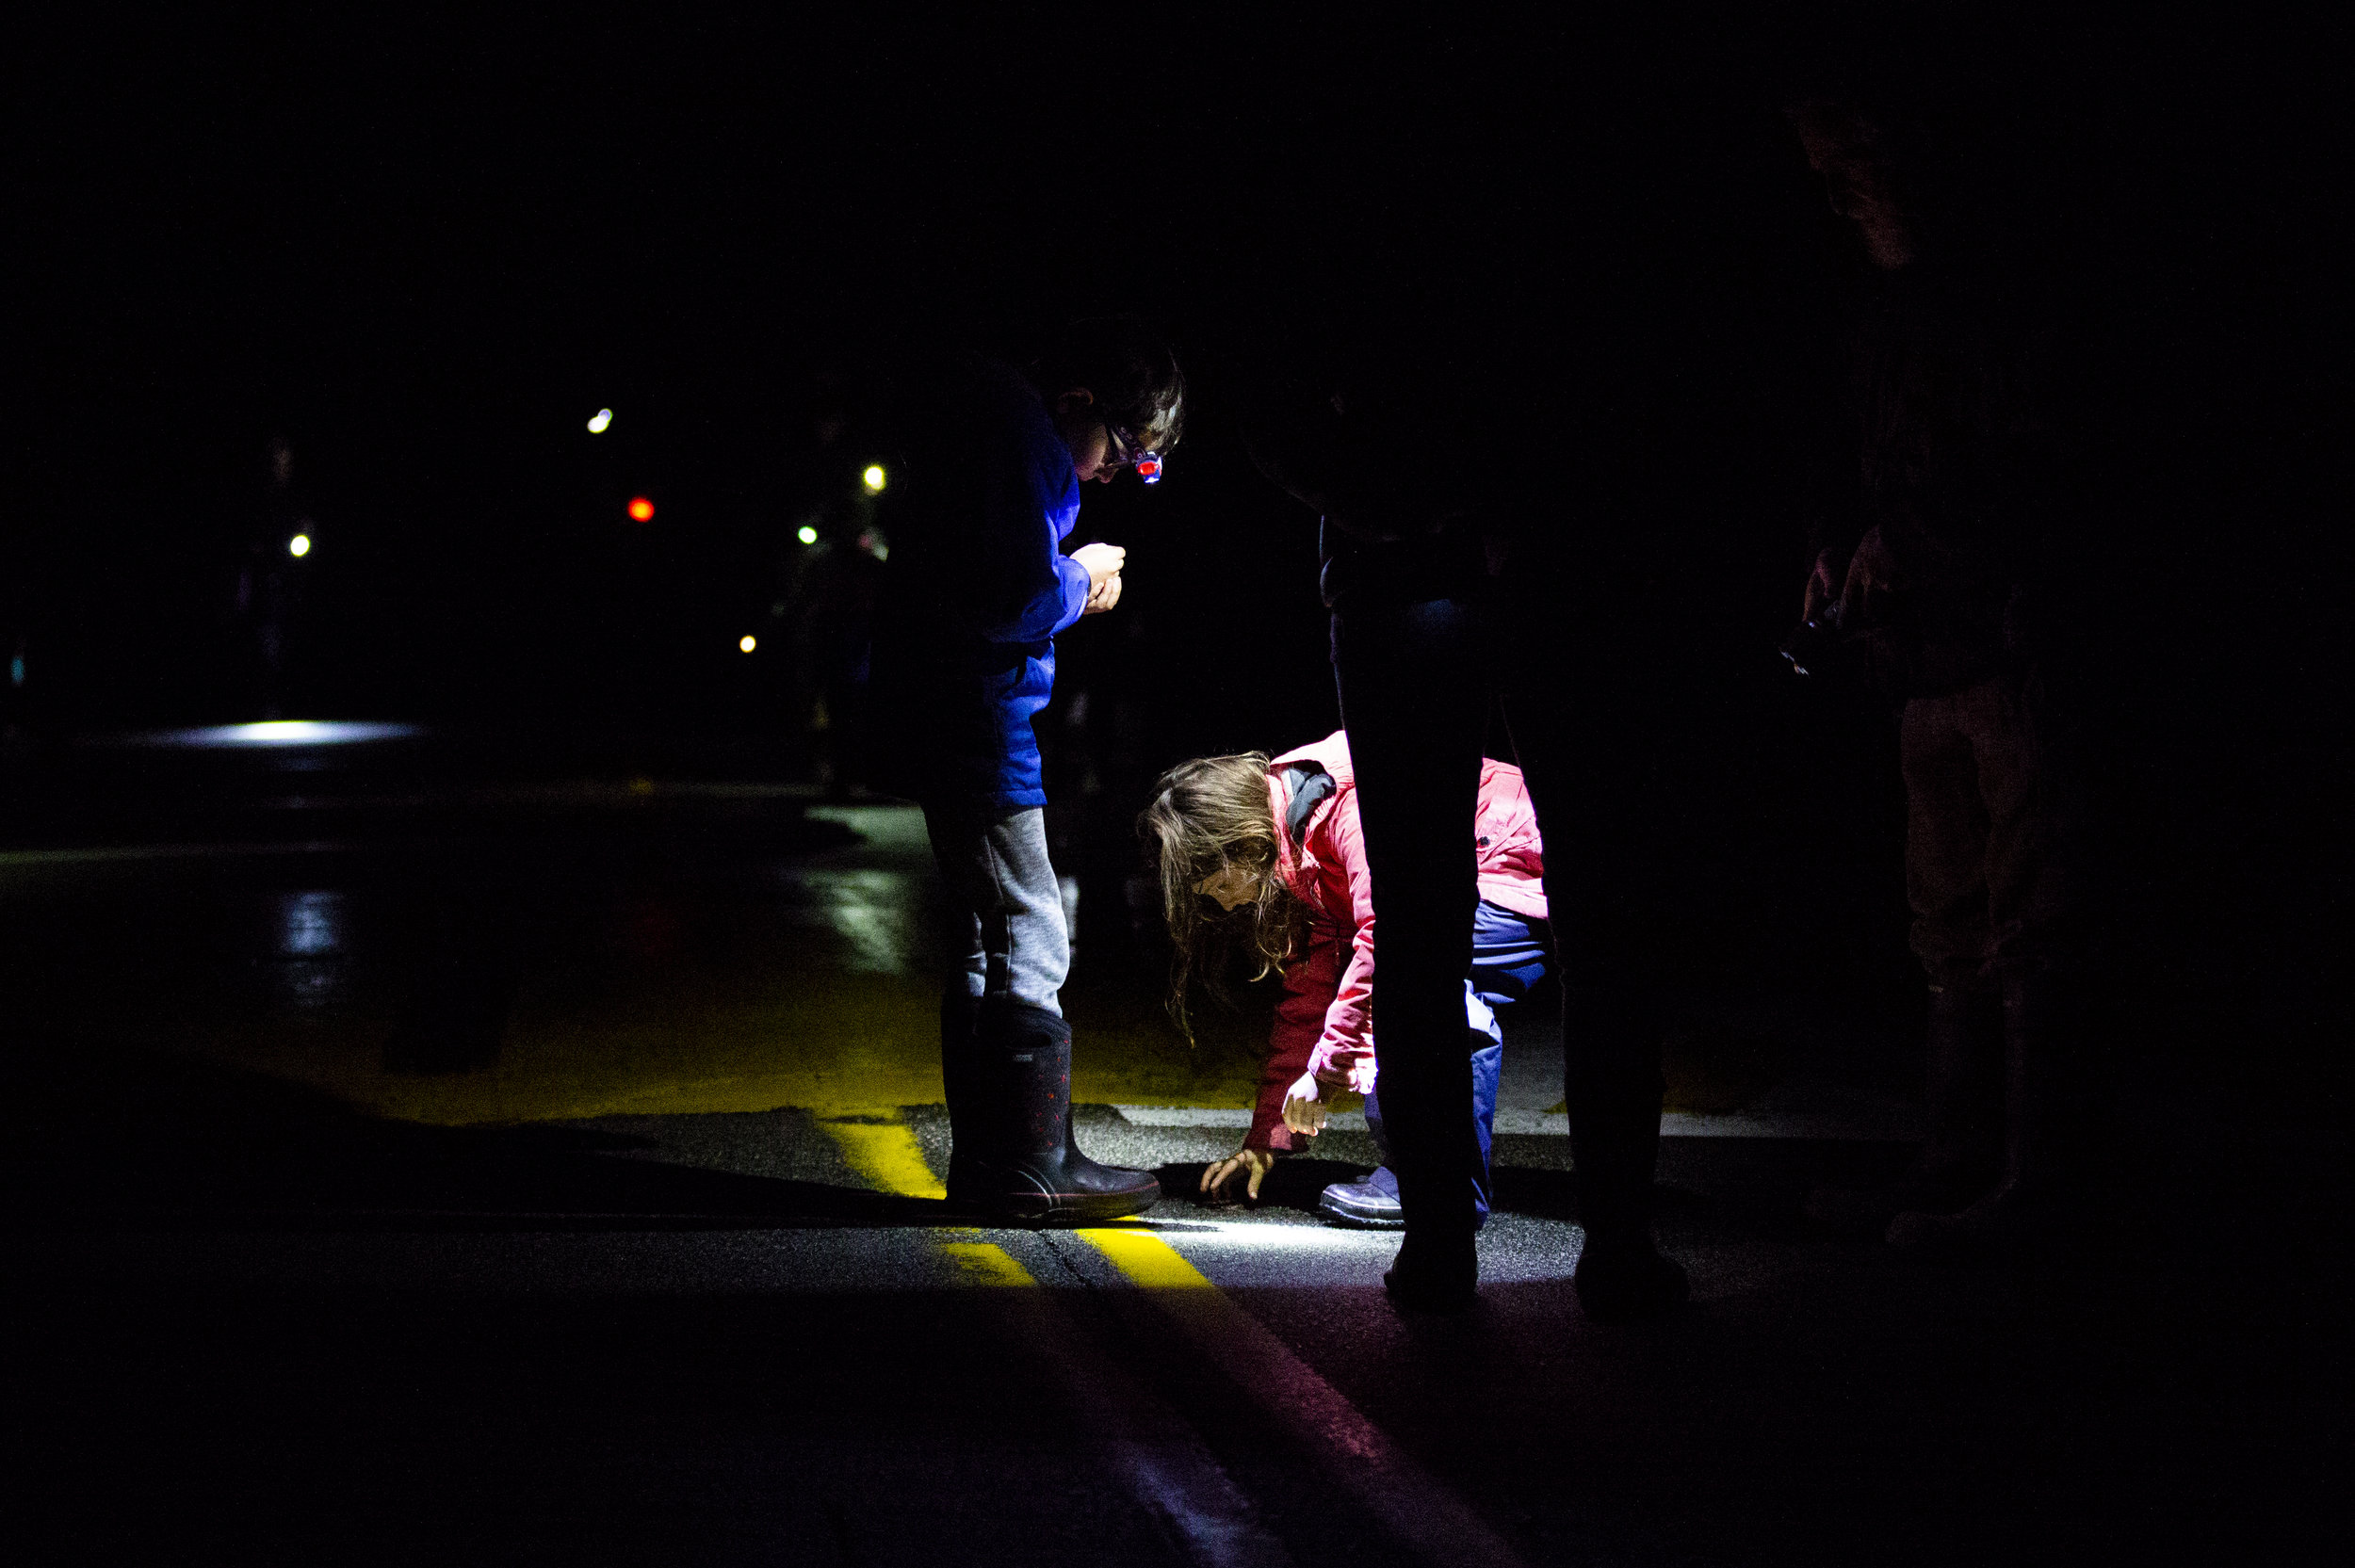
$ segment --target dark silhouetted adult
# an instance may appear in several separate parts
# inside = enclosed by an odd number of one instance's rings
[[[1473,822],[1491,701],[1506,687],[1517,750],[1548,848],[1544,882],[1561,952],[1565,999],[1566,1091],[1585,1234],[1574,1283],[1589,1316],[1610,1321],[1655,1317],[1685,1299],[1684,1273],[1654,1247],[1650,1215],[1663,1088],[1657,1014],[1615,915],[1642,860],[1643,833],[1632,809],[1653,745],[1638,690],[1584,690],[1611,680],[1611,622],[1573,614],[1583,596],[1503,598],[1491,575],[1492,543],[1514,502],[1492,484],[1504,432],[1544,428],[1533,406],[1463,366],[1479,343],[1463,336],[1452,368],[1433,355],[1394,355],[1377,371],[1271,396],[1251,427],[1253,451],[1269,477],[1321,513],[1322,593],[1332,613],[1332,659],[1355,765],[1375,919],[1372,1026],[1379,1088],[1406,1236],[1385,1285],[1403,1305],[1444,1310],[1467,1306],[1475,1293],[1482,1151],[1472,1114],[1472,1071],[1461,1001],[1478,898]]]
[[[942,1013],[943,1073],[952,1133],[950,1202],[999,1219],[1061,1224],[1137,1213],[1160,1196],[1151,1173],[1099,1165],[1080,1154],[1070,1130],[1071,1032],[1058,1002],[1070,960],[1069,933],[1045,832],[1040,753],[1031,722],[1052,695],[1055,636],[1084,615],[1111,610],[1119,600],[1126,551],[1101,542],[1061,553],[1078,519],[1082,481],[1107,481],[1132,465],[1147,473],[1180,435],[1185,382],[1168,348],[1131,317],[1075,323],[1026,371],[979,357],[954,360],[905,374],[897,401],[891,552],[877,609],[872,661],[882,784],[918,800],[949,895],[950,948],[962,961],[945,988]]]
[[[2046,688],[2035,631],[2040,571],[2056,518],[2024,393],[2017,334],[1930,221],[1922,181],[1888,113],[1847,99],[1817,99],[1794,108],[1791,119],[1835,210],[1855,225],[1874,278],[1857,326],[1854,374],[1860,458],[1853,508],[1840,507],[1804,588],[1804,618],[1837,622],[1874,682],[1902,703],[1899,740],[1908,805],[1907,891],[1913,913],[1912,944],[1928,978],[1927,1129],[1920,1158],[1895,1186],[1873,1191],[1819,1190],[1809,1211],[1824,1222],[1879,1228],[1897,1245],[1994,1237],[2014,1229],[2049,1184],[2052,1066],[2074,1037],[2062,1013],[2071,964],[2072,774]]]

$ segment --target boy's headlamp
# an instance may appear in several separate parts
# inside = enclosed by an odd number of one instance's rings
[[[1134,437],[1123,428],[1107,420],[1104,426],[1115,456],[1122,464],[1132,466],[1143,483],[1148,485],[1158,484],[1162,477],[1163,461],[1158,452],[1142,448]]]

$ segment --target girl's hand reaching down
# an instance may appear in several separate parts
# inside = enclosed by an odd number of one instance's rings
[[[1246,1199],[1253,1202],[1258,1200],[1262,1181],[1275,1162],[1275,1156],[1270,1151],[1245,1148],[1235,1155],[1206,1168],[1198,1188],[1212,1203],[1229,1203],[1235,1201],[1226,1192],[1226,1184],[1238,1173],[1248,1172]]]

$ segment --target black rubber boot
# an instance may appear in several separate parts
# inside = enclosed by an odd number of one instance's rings
[[[1684,1268],[1659,1251],[1648,1232],[1599,1233],[1590,1229],[1572,1278],[1586,1317],[1600,1324],[1616,1325],[1651,1321],[1668,1315],[1690,1299],[1690,1284]]]
[[[1572,1280],[1587,1317],[1601,1323],[1627,1323],[1661,1317],[1689,1299],[1689,1285],[1684,1269],[1658,1252],[1651,1232],[1652,1198],[1665,1081],[1661,1074],[1659,1028],[1627,1001],[1615,998],[1581,1011],[1566,1075],[1566,1095],[1585,1239]]]
[[[2002,1051],[1993,988],[1985,981],[1967,978],[1931,984],[1927,1008],[1925,1140],[1915,1162],[1893,1183],[1872,1188],[1820,1187],[1811,1191],[1803,1208],[1808,1219],[1826,1227],[1860,1236],[1879,1237],[1901,1212],[1952,1213],[1964,1208],[1996,1184],[1997,1062]]]
[[[1071,1033],[1067,1022],[1054,1014],[1017,1003],[992,1001],[978,1006],[965,1049],[943,1059],[953,1141],[947,1188],[950,1204],[999,1222],[1031,1225],[1082,1224],[1115,1219],[1144,1211],[1160,1198],[1158,1180],[1149,1172],[1097,1164],[1078,1151],[1070,1119]],[[944,1033],[950,1026],[952,1007],[944,1007]]]

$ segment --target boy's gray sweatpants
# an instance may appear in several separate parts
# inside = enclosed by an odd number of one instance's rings
[[[991,822],[955,809],[925,806],[926,829],[948,892],[947,948],[957,966],[948,987],[953,993],[961,979],[966,994],[975,999],[1010,999],[1061,1016],[1058,994],[1070,967],[1070,946],[1060,885],[1049,860],[1042,809],[1030,808]]]

